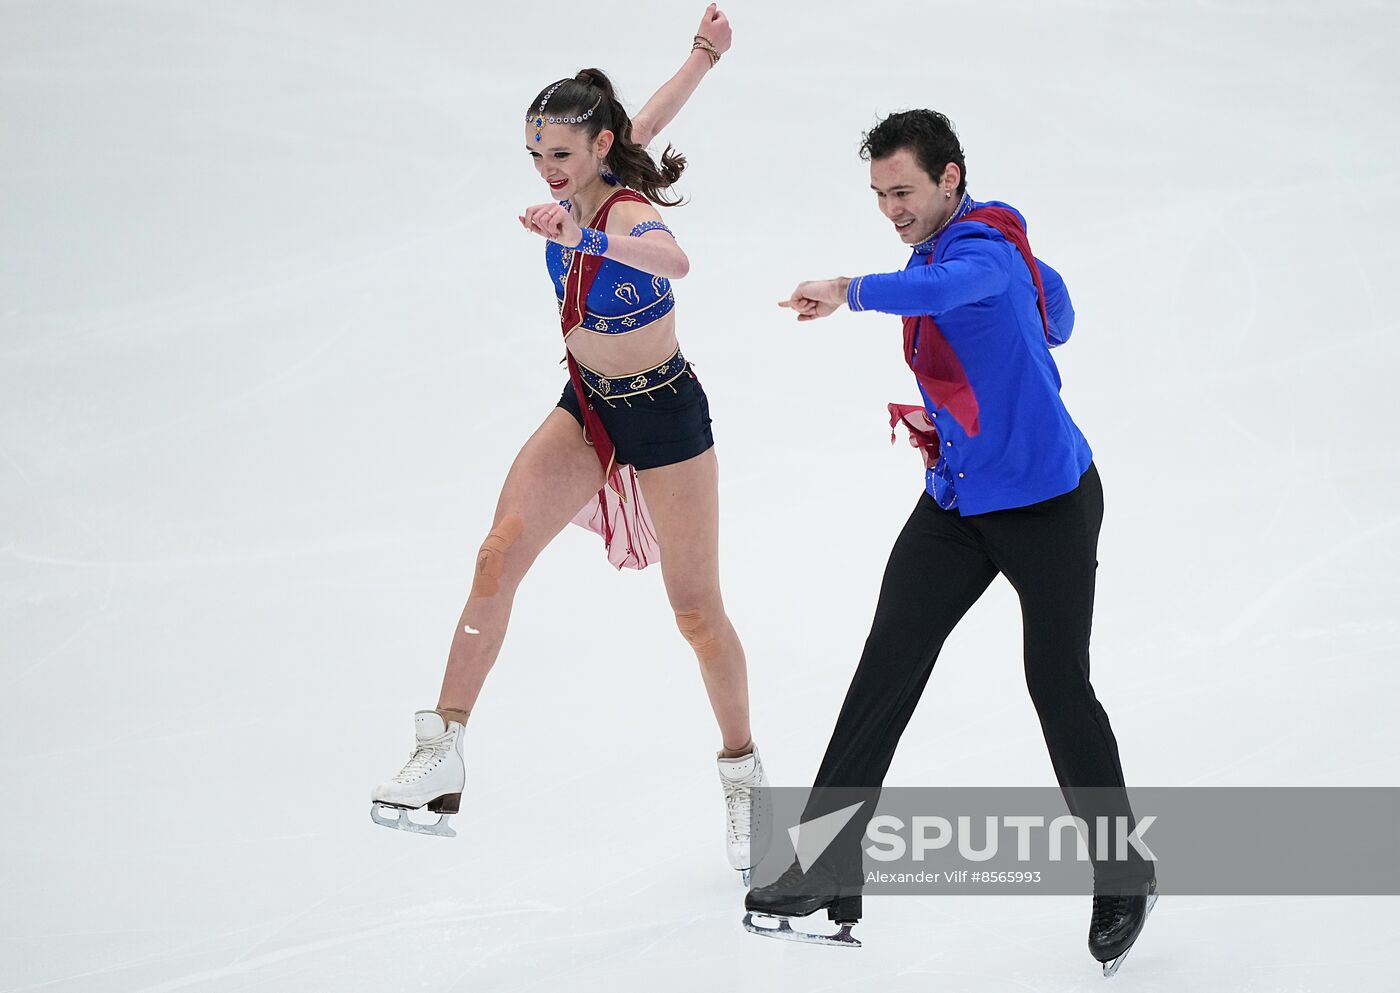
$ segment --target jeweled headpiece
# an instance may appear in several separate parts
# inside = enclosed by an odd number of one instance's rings
[[[533,139],[539,143],[542,139],[542,129],[545,123],[556,124],[579,124],[589,120],[603,100],[601,96],[587,112],[579,116],[559,118],[545,115],[545,109],[548,102],[555,92],[569,80],[565,79],[558,82],[549,88],[542,97],[537,112],[534,116],[535,135]]]

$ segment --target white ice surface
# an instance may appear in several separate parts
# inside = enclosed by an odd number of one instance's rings
[[[445,649],[506,467],[562,387],[557,325],[537,242],[513,220],[547,195],[520,147],[523,105],[544,84],[588,64],[608,68],[633,110],[680,63],[701,3],[0,2],[0,704],[0,991],[602,991],[1091,990],[1104,982],[1084,949],[1085,898],[870,900],[854,954],[759,940],[739,930],[742,890],[724,862],[714,731],[692,656],[674,629],[657,572],[614,575],[592,534],[569,528],[522,588],[506,649],[471,722],[468,795],[452,843],[374,828],[366,792],[405,758],[413,710],[434,703]],[[914,453],[889,446],[883,403],[914,396],[891,317],[846,314],[799,327],[773,305],[800,279],[901,267],[906,255],[877,212],[855,147],[878,113],[931,105],[952,115],[968,149],[970,190],[1020,206],[1037,250],[1067,277],[1080,319],[1058,355],[1070,409],[1092,442],[1107,490],[1093,672],[1133,784],[1396,785],[1400,434],[1394,294],[1400,203],[1398,7],[1380,3],[734,2],[737,44],[666,136],[688,155],[687,206],[667,214],[694,264],[678,291],[681,336],[711,395],[721,456],[725,595],[750,657],[756,735],[778,783],[809,783],[864,638],[886,552],[922,484]],[[1394,898],[1164,898],[1114,990],[1393,990]],[[1021,675],[1015,599],[999,581],[953,636],[900,750],[891,784],[1054,783]]]

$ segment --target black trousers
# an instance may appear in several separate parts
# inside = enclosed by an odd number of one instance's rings
[[[862,787],[878,793],[900,738],[918,702],[947,636],[999,573],[1005,575],[1019,596],[1023,619],[1024,671],[1058,781],[1072,814],[1083,817],[1091,829],[1090,852],[1096,852],[1095,816],[1131,816],[1117,745],[1109,720],[1090,683],[1090,640],[1103,496],[1097,469],[1091,464],[1074,491],[1030,506],[970,516],[940,509],[931,497],[923,494],[893,547],[882,584],[874,621],[816,780],[811,811],[821,806],[822,787]],[[1145,876],[1150,870],[1139,858],[1126,867],[1095,864],[1096,877]]]

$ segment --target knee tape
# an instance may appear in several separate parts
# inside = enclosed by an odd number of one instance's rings
[[[704,610],[691,610],[677,611],[675,615],[678,627],[684,638],[690,643],[700,661],[707,661],[718,655],[721,649],[719,638],[714,632]]]
[[[500,577],[504,569],[506,553],[523,532],[523,521],[520,516],[512,513],[503,518],[497,526],[493,528],[484,541],[479,551],[470,596],[493,597],[498,591]]]

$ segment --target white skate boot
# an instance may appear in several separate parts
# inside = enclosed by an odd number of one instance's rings
[[[376,824],[400,830],[443,837],[455,837],[455,832],[448,825],[449,816],[458,812],[465,776],[462,754],[463,725],[455,721],[447,722],[434,710],[424,710],[415,713],[416,748],[401,771],[392,779],[374,788],[371,795],[371,818]],[[415,822],[409,816],[409,811],[422,809],[439,814],[438,820],[430,824]]]
[[[754,862],[752,846],[755,829],[767,830],[767,820],[759,802],[751,793],[754,788],[768,785],[759,755],[756,748],[751,754],[740,758],[718,758],[717,764],[725,800],[727,827],[726,836],[728,860],[731,867],[741,872],[743,885],[748,888],[750,880],[750,870]]]

